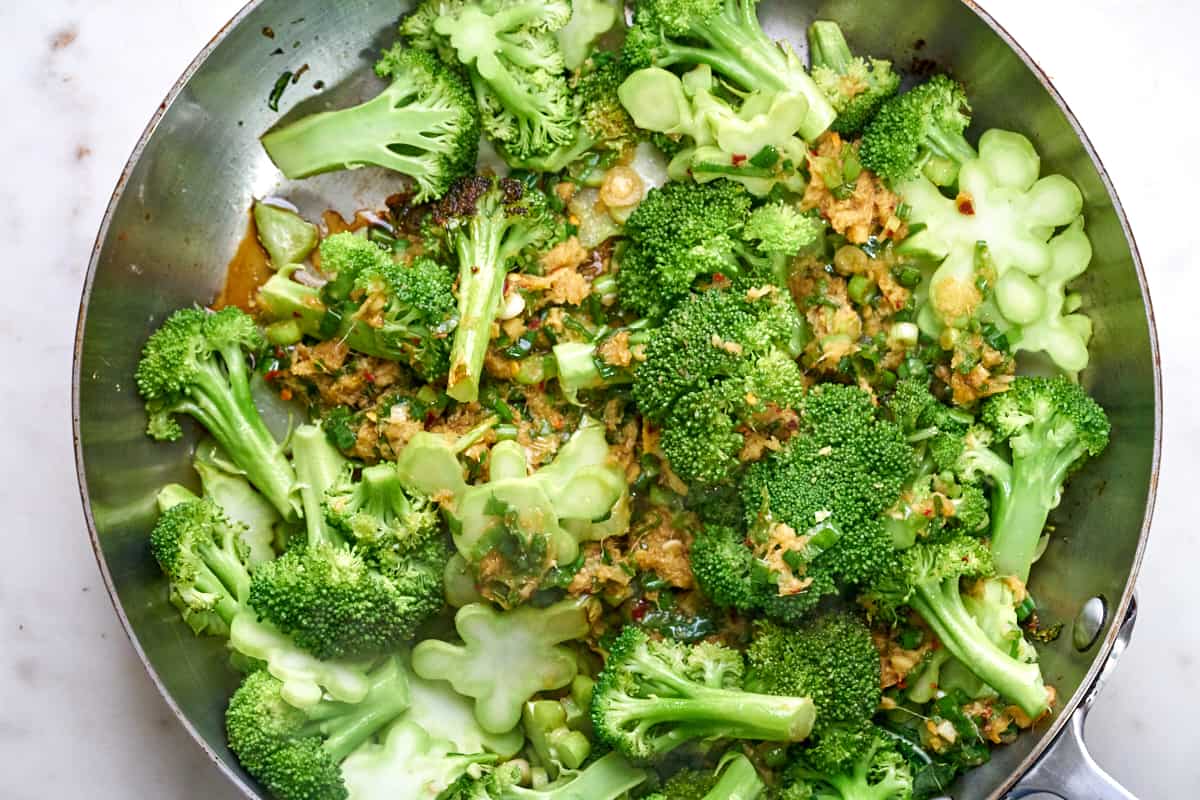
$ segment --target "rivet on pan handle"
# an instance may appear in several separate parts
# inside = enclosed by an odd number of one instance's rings
[[[1024,775],[1008,797],[1013,800],[1035,794],[1043,793],[1070,800],[1137,800],[1134,796],[1101,768],[1090,755],[1084,740],[1085,721],[1092,703],[1113,671],[1116,662],[1128,644],[1132,634],[1137,612],[1136,597],[1134,597],[1109,655],[1089,693],[1058,737],[1049,747],[1035,766]]]

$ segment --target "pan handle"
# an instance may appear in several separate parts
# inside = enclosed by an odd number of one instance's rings
[[[1132,634],[1137,612],[1136,597],[1133,597],[1110,653],[1093,686],[1062,732],[1042,756],[1036,765],[1023,776],[1007,797],[1012,800],[1042,793],[1069,800],[1136,800],[1135,796],[1123,787],[1100,767],[1091,756],[1084,741],[1084,729],[1087,716],[1093,701],[1112,672],[1116,662],[1128,644]]]

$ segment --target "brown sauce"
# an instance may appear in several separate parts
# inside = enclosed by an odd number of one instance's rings
[[[257,233],[252,214],[248,214],[248,223],[245,234],[227,268],[224,285],[212,307],[217,310],[229,306],[235,306],[250,313],[254,313],[254,303],[258,289],[272,276],[267,253],[258,240]]]

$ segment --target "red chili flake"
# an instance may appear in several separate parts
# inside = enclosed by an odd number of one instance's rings
[[[925,509],[923,512],[924,516],[928,518],[932,518],[933,516],[933,510],[931,509]]]
[[[718,272],[713,274],[713,280],[716,282],[723,282],[727,279],[722,273]]]
[[[639,600],[638,602],[631,611],[631,618],[636,622],[641,622],[647,614],[650,608],[650,604],[643,600]]]
[[[940,641],[941,640],[933,639],[931,643],[931,650],[937,650],[941,649],[942,645]]]
[[[364,379],[369,383],[374,383],[375,379],[374,375],[369,371],[364,371],[362,374]]]
[[[903,689],[907,688],[907,684],[906,679],[901,678],[896,685],[898,688]]]
[[[748,157],[744,154],[732,154],[731,161],[734,166],[739,166],[748,160]]]
[[[283,374],[281,370],[274,369],[270,370],[264,374],[264,379],[267,381],[273,381],[279,378]]]
[[[282,359],[285,355],[285,351],[282,347],[277,345],[274,350],[274,354],[276,358]]]
[[[527,326],[528,330],[536,330],[541,327],[542,321],[540,318],[533,318],[528,321]]]
[[[972,196],[968,193],[964,192],[960,192],[955,201],[957,210],[963,215],[972,216],[975,214],[975,208]]]
[[[425,419],[425,425],[427,426],[433,424],[437,417],[435,412],[431,410],[426,412]]]
[[[280,398],[284,401],[290,401],[293,396],[292,389],[285,387],[280,392]]]

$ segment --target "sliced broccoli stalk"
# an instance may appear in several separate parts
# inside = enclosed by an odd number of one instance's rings
[[[618,91],[621,101],[639,127],[673,137],[686,137],[686,145],[674,154],[667,171],[672,180],[709,182],[723,178],[740,183],[755,196],[767,196],[777,185],[801,193],[805,182],[797,167],[805,162],[806,145],[793,132],[809,108],[798,95],[765,91],[752,91],[737,109],[716,95],[712,71],[703,64],[681,78],[662,68],[645,68],[630,74]]]
[[[692,646],[650,639],[644,631],[627,625],[610,647],[608,658],[593,693],[591,713],[596,734],[602,741],[631,758],[643,760],[660,757],[689,741],[729,738],[793,743],[807,738],[816,716],[812,699],[755,694],[741,689],[743,665],[740,653],[709,643]]]
[[[589,56],[596,41],[604,34],[611,30],[623,16],[624,6],[619,0],[572,0],[571,17],[564,26],[554,33],[563,54],[564,64],[567,69],[573,71],[579,70]]]
[[[253,216],[257,237],[267,252],[272,269],[278,270],[287,265],[302,263],[316,247],[318,242],[318,231],[316,226],[301,217],[295,211],[274,204],[256,200],[253,209]]]
[[[289,179],[301,178],[329,171],[373,165],[390,169],[412,178],[418,188],[414,199],[419,202],[442,196],[455,179],[473,170],[477,155],[480,126],[479,114],[469,87],[457,73],[426,52],[395,46],[381,57],[375,68],[378,75],[392,82],[381,94],[356,107],[312,115],[262,136],[262,143],[271,159]]]
[[[381,743],[367,742],[361,745],[342,762],[341,771],[349,796],[358,800],[390,800],[394,798],[435,798],[457,781],[471,765],[494,762],[496,756],[482,753],[463,753],[450,741],[433,737],[418,724],[410,720],[411,711],[381,734]]]
[[[592,745],[585,733],[568,727],[567,711],[559,700],[542,699],[525,702],[522,713],[522,723],[538,764],[552,780],[558,777],[560,769],[574,770],[579,768],[590,755]]]
[[[722,759],[717,768],[719,778],[710,791],[704,795],[703,800],[757,800],[766,796],[767,788],[752,762],[743,753],[728,753]]]
[[[412,492],[429,497],[448,495],[452,503],[457,503],[467,488],[464,466],[458,461],[458,455],[481,441],[500,422],[496,416],[489,416],[469,431],[452,440],[446,436],[423,431],[417,433],[402,450],[396,464],[396,468],[402,484]]]
[[[758,19],[754,0],[724,0],[720,2],[696,2],[692,0],[644,0],[637,5],[633,26],[626,39],[622,55],[627,62],[638,67],[707,66],[724,80],[732,83],[745,92],[763,91],[792,95],[805,104],[807,110],[800,122],[786,133],[798,133],[806,141],[813,141],[833,124],[836,112],[788,44],[775,42],[764,32]]]
[[[438,52],[444,62],[461,64],[466,70],[481,113],[484,133],[520,158],[546,153],[573,138],[575,117],[565,73],[564,54],[555,35],[570,19],[573,5],[567,0],[553,0],[549,3],[532,0],[504,0],[498,3],[483,3],[476,0],[426,0],[402,23],[401,32],[413,47]]]
[[[181,484],[174,483],[163,486],[156,495],[156,505],[160,514],[175,506],[200,499],[196,494]]]
[[[303,709],[295,708],[286,698],[283,683],[262,670],[248,676],[232,697],[226,713],[226,727],[230,746],[248,772],[260,781],[274,796],[284,800],[303,800],[314,798],[346,799],[347,791],[340,765],[347,757],[395,719],[408,706],[408,690],[405,673],[397,658],[391,657],[370,672],[368,692],[356,702],[323,700]]]
[[[1078,222],[1083,199],[1077,185],[1059,174],[1039,178],[1040,160],[1030,141],[1019,134],[992,129],[981,136],[979,157],[965,163],[959,176],[959,199],[946,198],[932,182],[922,177],[899,184],[896,189],[910,208],[910,224],[925,226],[901,245],[902,252],[941,263],[928,282],[928,298],[919,310],[918,320],[927,334],[937,337],[946,326],[961,328],[988,321],[1009,332],[1010,341],[1022,341],[1021,350],[1043,350],[1061,369],[1071,372],[1082,370],[1088,364],[1087,343],[1092,327],[1083,315],[1068,312],[1064,285],[1085,270],[1092,251],[1080,224],[1054,236],[1056,228]],[[980,243],[986,245],[986,263],[980,264]],[[995,289],[991,297],[980,286]]]
[[[477,753],[485,751],[495,754],[501,758],[509,758],[517,754],[525,744],[525,736],[520,725],[502,733],[490,733],[481,727],[474,715],[474,700],[456,692],[445,679],[425,679],[413,672],[409,676],[411,704],[404,718],[422,727],[433,739],[450,741],[457,753]]]
[[[564,600],[546,608],[523,606],[503,613],[483,604],[471,604],[460,609],[455,616],[455,627],[463,642],[459,644],[430,639],[417,643],[412,652],[413,670],[426,680],[447,680],[457,692],[475,699],[475,716],[484,731],[498,734],[510,731],[520,723],[523,704],[537,692],[554,690],[568,685],[578,672],[576,657],[561,644],[584,636],[590,628],[584,600]],[[505,665],[502,672],[497,672],[497,665]]]
[[[1037,663],[1013,653],[1013,648],[1000,648],[969,612],[959,586],[961,577],[987,578],[995,573],[991,552],[981,542],[963,537],[954,537],[938,543],[916,545],[903,553],[890,571],[879,579],[868,594],[884,608],[895,609],[907,606],[916,611],[935,633],[942,644],[954,657],[1007,700],[1017,705],[1032,718],[1038,718],[1049,709],[1047,692]]]
[[[853,55],[840,27],[836,22],[819,20],[810,25],[808,36],[813,79],[839,114],[830,127],[836,132],[845,135],[852,135],[861,131],[887,99],[896,94],[900,84],[900,75],[893,70],[891,62],[881,59],[857,57]]]
[[[247,478],[286,519],[296,519],[300,508],[296,498],[296,477],[280,445],[271,434],[254,403],[250,387],[251,359],[265,348],[265,341],[250,316],[231,306],[212,314],[199,309],[184,309],[173,313],[147,341],[136,371],[137,388],[146,402],[149,435],[158,440],[177,440],[183,433],[174,415],[190,415],[212,435]]]

